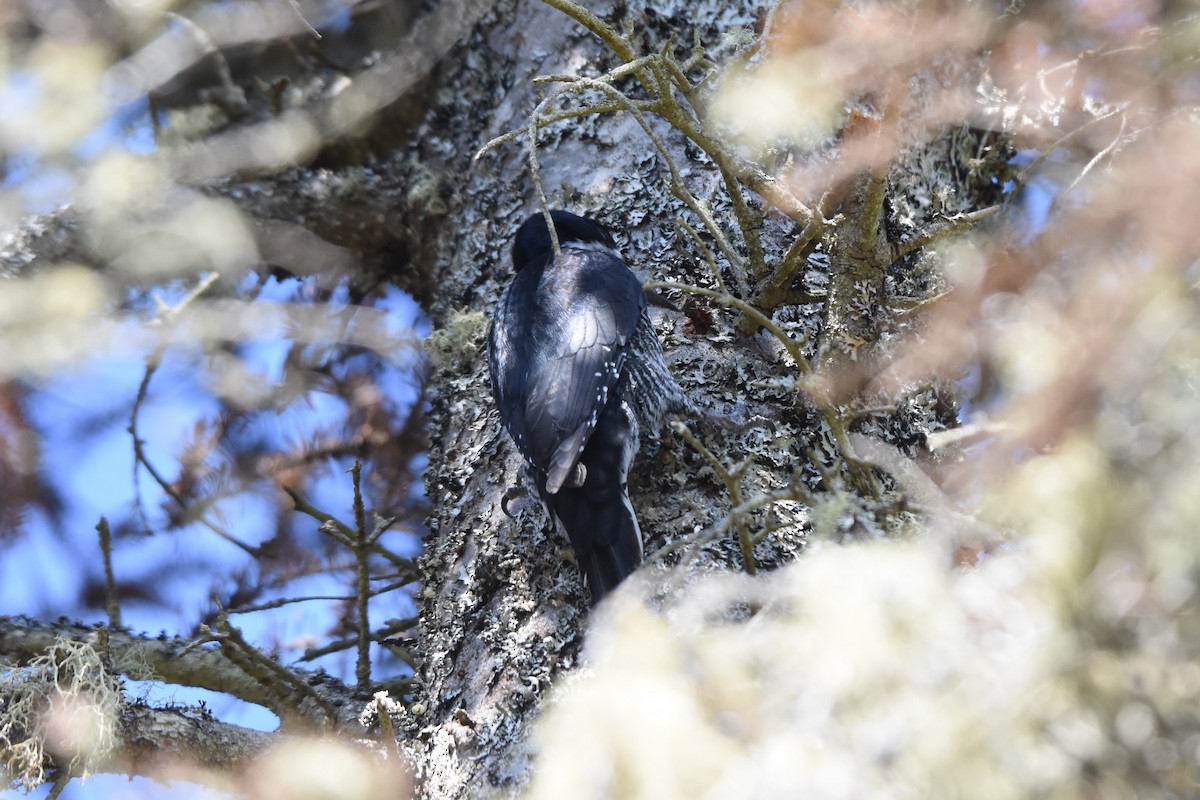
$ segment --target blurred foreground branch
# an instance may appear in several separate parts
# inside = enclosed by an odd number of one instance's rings
[[[24,617],[0,617],[0,659],[18,666],[47,653],[61,641],[70,641],[103,650],[119,672],[134,680],[151,680],[186,686],[193,686],[227,694],[247,702],[265,706],[281,716],[297,716],[319,726],[326,718],[325,707],[337,713],[333,723],[339,727],[357,731],[361,704],[354,699],[353,691],[336,679],[322,672],[313,673],[293,667],[287,669],[302,680],[321,701],[320,707],[310,699],[281,696],[274,687],[248,674],[216,647],[196,645],[195,641],[178,637],[152,637],[71,622],[48,623]]]

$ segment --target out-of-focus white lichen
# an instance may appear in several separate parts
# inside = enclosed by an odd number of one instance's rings
[[[123,700],[118,680],[108,672],[99,653],[90,645],[63,639],[24,666],[10,668],[0,674],[0,769],[9,784],[31,790],[43,782],[48,757],[67,774],[83,777],[96,770],[118,746],[117,727]]]

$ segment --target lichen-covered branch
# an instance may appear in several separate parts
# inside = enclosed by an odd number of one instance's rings
[[[178,768],[179,763],[200,765],[209,770],[220,772],[237,772],[259,759],[271,747],[281,741],[281,735],[263,732],[223,722],[202,711],[184,708],[155,708],[131,703],[121,711],[119,744],[106,766],[116,771],[155,776],[171,768]]]
[[[333,724],[352,730],[358,729],[357,715],[361,706],[347,686],[323,673],[312,673],[289,666],[288,670],[311,689],[312,696],[283,698],[274,690],[248,674],[217,648],[177,637],[152,637],[65,621],[49,623],[22,617],[0,616],[0,661],[20,665],[46,653],[61,639],[98,646],[103,629],[106,635],[106,650],[114,669],[130,678],[197,687],[228,694],[244,701],[261,705],[281,714],[297,714],[317,725],[327,718],[326,709],[333,710]]]

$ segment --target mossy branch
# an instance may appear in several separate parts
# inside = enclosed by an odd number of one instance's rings
[[[722,305],[739,310],[751,318],[760,326],[765,329],[781,343],[802,373],[806,374],[811,370],[802,352],[807,346],[807,340],[797,340],[780,329],[773,321],[752,305],[728,293],[681,283],[660,281],[645,283],[647,289],[672,289],[709,298]]]
[[[671,424],[672,429],[679,435],[694,449],[704,457],[724,484],[732,504],[735,508],[742,505],[741,480],[752,461],[750,457],[729,469],[695,436],[687,425],[674,420]],[[732,518],[737,533],[739,546],[742,553],[745,571],[752,576],[757,573],[757,565],[753,550],[754,545],[747,525],[745,515],[738,515]]]
[[[807,225],[814,213],[776,180],[756,165],[736,156],[731,149],[705,130],[703,124],[690,110],[683,107],[655,72],[655,67],[670,73],[661,54],[654,54],[652,62],[639,59],[629,41],[589,10],[570,0],[543,0],[547,4],[570,17],[594,34],[625,64],[640,63],[633,71],[646,92],[657,101],[657,113],[705,152],[723,172],[727,172],[783,213],[802,225]],[[673,83],[678,86],[686,98],[690,98],[695,90],[681,73]]]
[[[633,49],[628,41],[614,30],[605,22],[590,11],[576,3],[569,0],[543,0],[546,4],[567,15],[596,35],[615,54],[625,62],[630,62],[636,60]]]
[[[841,219],[828,220],[818,212],[793,241],[778,265],[760,284],[753,297],[753,304],[760,308],[772,310],[782,304],[791,294],[793,284],[806,264],[806,260],[810,247],[826,230]],[[737,330],[745,336],[758,328],[750,317],[743,315],[737,325]]]
[[[1002,205],[995,205],[975,211],[959,214],[929,226],[926,232],[907,241],[892,245],[892,260],[895,261],[917,250],[939,241],[953,237],[969,230],[982,221],[996,215],[1002,209]]]
[[[696,230],[679,216],[675,222],[692,240],[702,253],[709,267],[710,272],[720,291],[724,294],[729,295],[711,249],[703,241]]]

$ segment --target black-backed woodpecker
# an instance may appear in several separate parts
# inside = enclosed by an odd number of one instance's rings
[[[613,238],[599,222],[556,209],[551,214],[561,254],[556,262],[545,216],[538,211],[520,225],[513,248],[514,278],[501,295],[488,336],[488,359],[494,395],[502,422],[530,466],[540,495],[573,547],[594,605],[641,564],[643,551],[640,529],[627,493],[627,474],[643,431],[658,432],[666,413],[684,409],[684,395],[665,365],[660,344],[649,317],[642,282],[618,255]]]

